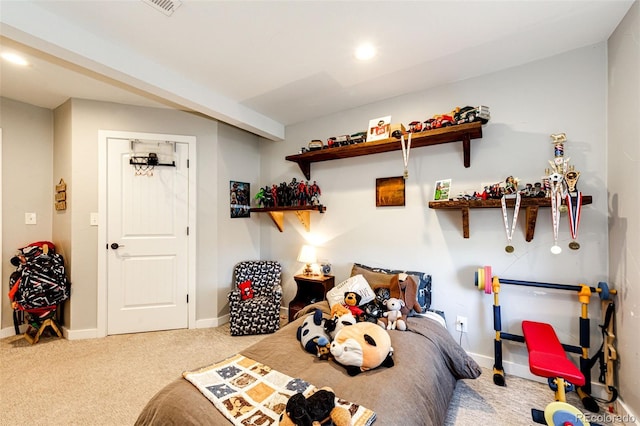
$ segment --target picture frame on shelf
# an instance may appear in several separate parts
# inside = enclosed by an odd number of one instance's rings
[[[230,181],[230,218],[243,218],[250,217],[250,203],[251,199],[250,194],[250,185],[249,183],[234,181]]]
[[[390,136],[390,132],[391,116],[386,116],[384,117],[377,118],[369,120],[369,124],[366,141],[368,142],[372,141],[388,139]]]
[[[442,179],[444,180],[439,180],[435,182],[434,188],[433,201],[449,201],[449,195],[451,192],[451,187],[452,179]]]
[[[376,207],[405,206],[405,180],[403,176],[399,176],[395,177],[376,178]]]

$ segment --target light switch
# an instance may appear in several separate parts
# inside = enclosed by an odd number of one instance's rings
[[[90,213],[90,226],[98,226],[99,222],[98,223],[99,219],[98,213],[94,212]]]
[[[25,213],[25,224],[31,225],[35,225],[37,222],[37,220],[36,213]]]

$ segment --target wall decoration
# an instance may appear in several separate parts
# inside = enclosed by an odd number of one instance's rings
[[[398,176],[398,177],[376,178],[376,207],[395,206],[405,206],[405,181],[403,176]]]
[[[390,137],[390,130],[391,116],[385,116],[387,117],[376,118],[369,121],[369,127],[367,138],[366,137],[367,142],[371,141],[387,139]]]
[[[241,218],[250,216],[250,184],[248,183],[234,181],[230,181],[230,218]]]
[[[449,201],[449,194],[451,189],[451,185],[452,179],[445,179],[436,181],[435,186],[433,200],[436,201]]]
[[[66,185],[65,181],[61,178],[59,182],[55,188],[56,192],[55,197],[55,210],[57,211],[66,210]]]

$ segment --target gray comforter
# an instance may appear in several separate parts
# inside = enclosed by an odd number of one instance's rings
[[[298,319],[267,338],[242,351],[243,355],[263,363],[289,376],[302,378],[318,387],[327,386],[332,388],[338,397],[363,405],[377,413],[376,425],[387,425],[422,426],[443,424],[457,379],[477,378],[482,371],[476,363],[439,323],[429,318],[409,317],[407,331],[389,330],[394,351],[394,366],[390,368],[381,367],[352,377],[347,374],[345,368],[332,361],[322,361],[304,351],[296,337],[296,331],[303,318]],[[191,384],[186,379],[178,379],[160,391],[151,399],[138,418],[136,425],[228,425],[228,420]],[[328,304],[321,301],[317,306],[327,312]]]

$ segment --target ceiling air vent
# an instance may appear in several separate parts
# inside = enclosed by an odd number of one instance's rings
[[[145,3],[151,6],[155,9],[159,11],[168,16],[171,16],[174,12],[182,3],[180,0],[141,0]]]

